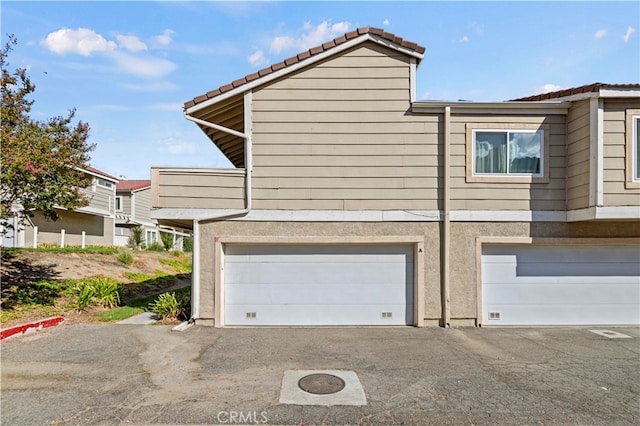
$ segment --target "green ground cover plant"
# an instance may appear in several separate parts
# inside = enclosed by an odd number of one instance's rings
[[[130,252],[126,251],[122,251],[118,253],[118,261],[124,265],[128,265],[132,264],[134,260],[133,256]]]
[[[158,261],[166,265],[171,267],[180,273],[190,273],[192,270],[192,262],[190,258],[185,256],[181,256],[174,259],[170,258],[163,258]]]

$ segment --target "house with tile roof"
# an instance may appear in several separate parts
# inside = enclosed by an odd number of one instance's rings
[[[152,167],[152,216],[162,225],[190,228],[194,234],[192,310],[195,323],[216,326],[396,326],[611,325],[640,323],[640,84],[597,84],[505,102],[419,101],[416,97],[416,72],[426,48],[379,29],[366,26],[185,102],[184,117],[195,123],[235,167],[229,169]]]
[[[13,247],[36,247],[42,244],[50,244],[64,246],[113,245],[115,224],[115,191],[117,178],[93,167],[88,166],[83,169],[79,169],[91,179],[90,187],[77,189],[83,194],[87,201],[86,205],[75,210],[57,209],[59,218],[56,222],[45,218],[40,212],[36,211],[26,227],[10,234],[3,239],[3,245]]]
[[[173,235],[173,250],[182,250],[183,237],[190,235],[181,229],[177,229],[174,227],[161,227],[156,220],[151,218],[151,180],[132,180],[122,179],[116,185],[115,212],[115,232],[114,245],[121,246],[126,246],[130,244],[131,229],[136,226],[142,227],[144,235],[144,242],[147,247],[156,242],[161,242],[160,236],[160,232],[169,233]]]

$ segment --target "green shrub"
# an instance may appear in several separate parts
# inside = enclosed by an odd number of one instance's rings
[[[95,298],[97,303],[106,308],[112,308],[120,304],[120,298],[121,286],[117,281],[109,277],[97,277],[91,282],[95,291]]]
[[[183,242],[183,251],[186,252],[192,252],[193,250],[193,237],[184,237]]]
[[[75,288],[76,297],[75,308],[82,311],[92,304],[98,304],[103,307],[112,308],[120,304],[120,293],[123,291],[121,285],[113,278],[102,276],[95,277],[78,281]]]
[[[131,233],[128,239],[128,244],[131,248],[139,250],[144,247],[144,232],[143,228],[139,226],[134,226],[136,227],[131,228]]]
[[[170,233],[162,232],[160,232],[160,236],[162,244],[164,248],[164,249],[168,251],[172,249],[174,244],[174,235]]]
[[[128,265],[132,264],[134,259],[132,254],[130,252],[126,251],[121,251],[118,255],[118,261],[126,265]]]
[[[189,294],[177,294],[174,292],[162,293],[154,302],[149,304],[149,308],[154,314],[162,319],[188,319],[190,308],[190,298]]]
[[[165,248],[162,243],[156,241],[152,243],[146,248],[149,251],[156,251],[160,252],[165,251]]]
[[[95,295],[95,290],[91,284],[86,282],[82,282],[77,289],[77,296],[75,306],[76,309],[80,311],[84,310],[93,303]]]

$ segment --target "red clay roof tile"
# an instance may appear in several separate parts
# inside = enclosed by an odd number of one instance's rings
[[[425,53],[425,48],[416,43],[407,41],[402,38],[390,33],[386,32],[382,29],[373,27],[361,27],[343,35],[321,45],[309,49],[283,61],[274,64],[257,72],[234,81],[230,84],[222,86],[217,89],[208,92],[204,95],[198,96],[184,103],[184,108],[187,109],[207,100],[213,98],[256,79],[280,70],[328,50],[347,41],[362,35],[369,34],[375,35],[405,48],[421,54]]]
[[[116,191],[132,191],[152,186],[150,180],[121,180],[116,185]]]
[[[538,101],[562,98],[573,95],[585,93],[593,93],[598,92],[602,89],[612,88],[633,89],[640,89],[640,84],[617,84],[595,83],[585,85],[536,95],[520,98],[510,100],[513,101]]]

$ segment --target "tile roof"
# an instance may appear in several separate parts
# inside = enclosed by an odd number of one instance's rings
[[[311,57],[331,49],[348,41],[366,34],[371,34],[386,40],[392,43],[422,55],[425,51],[425,47],[421,46],[416,43],[405,40],[402,38],[379,28],[369,27],[362,27],[345,34],[321,45],[300,53],[294,56],[251,74],[196,97],[189,101],[185,102],[184,108],[187,109],[200,103],[232,90],[243,85],[307,59]]]
[[[108,178],[114,181],[118,181],[118,178],[117,178],[99,170],[90,166],[87,166],[83,168],[85,170],[98,175]]]
[[[120,180],[116,185],[116,191],[133,191],[145,188],[151,186],[151,180]]]
[[[640,84],[617,84],[597,83],[593,83],[587,85],[541,94],[515,99],[509,101],[538,101],[561,98],[578,94],[589,93],[595,93],[600,91],[600,89],[640,89]]]

